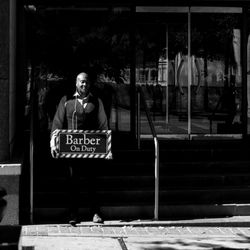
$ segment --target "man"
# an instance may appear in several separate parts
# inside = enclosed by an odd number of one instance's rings
[[[76,93],[71,97],[63,96],[59,104],[53,120],[51,132],[51,139],[50,144],[52,156],[56,158],[58,153],[55,144],[55,135],[54,131],[57,129],[68,129],[91,130],[107,130],[108,128],[107,118],[105,113],[103,104],[101,100],[93,95],[90,91],[91,85],[88,73],[84,72],[78,74],[76,80]],[[70,224],[75,225],[78,220],[78,211],[79,193],[80,193],[78,184],[79,182],[79,168],[84,168],[84,172],[90,179],[88,180],[91,187],[90,203],[93,214],[93,222],[102,223],[103,221],[99,213],[99,207],[94,196],[94,189],[93,184],[95,180],[95,172],[92,167],[96,164],[91,164],[89,160],[97,160],[95,159],[81,159],[83,160],[75,159],[70,160],[67,159],[70,172],[70,197],[71,201],[70,212]]]

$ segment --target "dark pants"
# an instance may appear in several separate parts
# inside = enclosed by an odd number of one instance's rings
[[[80,206],[90,208],[91,216],[92,216],[96,213],[100,213],[99,204],[97,195],[98,185],[97,176],[98,178],[98,167],[99,163],[98,159],[72,159],[68,161],[69,171],[69,186],[70,206],[69,206],[71,217],[77,217]],[[85,193],[83,194],[80,193]]]

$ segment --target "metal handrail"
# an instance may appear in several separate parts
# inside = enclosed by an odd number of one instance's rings
[[[31,65],[29,65],[28,68],[28,80],[30,84],[30,138],[29,136],[30,141],[29,144],[30,148],[29,152],[30,174],[30,201],[30,208],[29,215],[30,223],[33,224],[34,201],[34,137],[35,139],[34,132],[34,113],[35,93],[35,85],[34,80],[33,69]]]
[[[137,135],[138,149],[140,149],[141,126],[141,113],[140,108],[141,110],[140,104],[142,99],[142,101],[145,109],[146,115],[150,128],[154,140],[155,154],[155,162],[154,160],[155,166],[155,191],[154,212],[154,220],[158,220],[159,216],[159,144],[157,136],[154,125],[152,119],[150,115],[150,112],[148,107],[142,90],[140,86],[137,86]]]

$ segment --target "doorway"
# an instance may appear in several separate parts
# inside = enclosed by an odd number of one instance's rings
[[[75,94],[76,75],[87,69],[92,78],[92,90],[103,102],[108,120],[109,129],[113,132],[118,131],[118,138],[123,131],[127,140],[131,128],[131,103],[130,92],[131,46],[130,41],[131,19],[131,8],[127,7],[110,6],[66,7],[48,5],[24,6],[24,15],[25,47],[26,68],[25,93],[25,128],[28,132],[29,146],[30,150],[27,158],[30,181],[28,189],[30,194],[29,208],[30,221],[33,222],[33,211],[40,206],[39,201],[39,194],[47,184],[57,183],[59,174],[59,182],[69,175],[68,171],[63,161],[53,159],[50,152],[50,135],[53,118],[58,105],[62,97],[66,95],[71,97]],[[112,140],[116,136],[112,132]],[[59,191],[59,197],[64,193]],[[112,142],[112,149],[116,144]],[[34,217],[38,216],[39,211]],[[49,180],[43,182],[40,180]]]
[[[107,116],[110,129],[114,131],[121,131],[130,132],[130,111],[131,107],[130,90],[131,52],[130,34],[131,24],[130,20],[131,14],[131,8],[127,7],[115,7],[111,6],[103,7],[56,7],[47,5],[45,6],[27,6],[33,10],[27,9],[26,14],[27,46],[26,50],[27,62],[26,101],[27,118],[32,113],[36,123],[34,126],[39,134],[45,133],[50,131],[53,118],[58,104],[64,94],[74,95],[76,75],[80,72],[87,69],[91,71],[93,85],[92,90],[103,102]],[[35,105],[31,106],[30,95],[31,90],[34,91]],[[32,89],[31,84],[34,85]]]

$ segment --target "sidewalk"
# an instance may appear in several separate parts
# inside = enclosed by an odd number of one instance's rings
[[[144,221],[138,220],[129,222],[115,221],[108,221],[103,224],[95,224],[91,222],[86,222],[78,224],[76,228],[67,224],[53,225],[31,225],[22,227],[21,243],[24,249],[48,250],[85,249],[99,249],[107,250],[111,249],[118,250],[153,250],[168,249],[172,250],[177,249],[250,249],[250,217],[233,217],[229,218],[207,219],[168,221]]]

